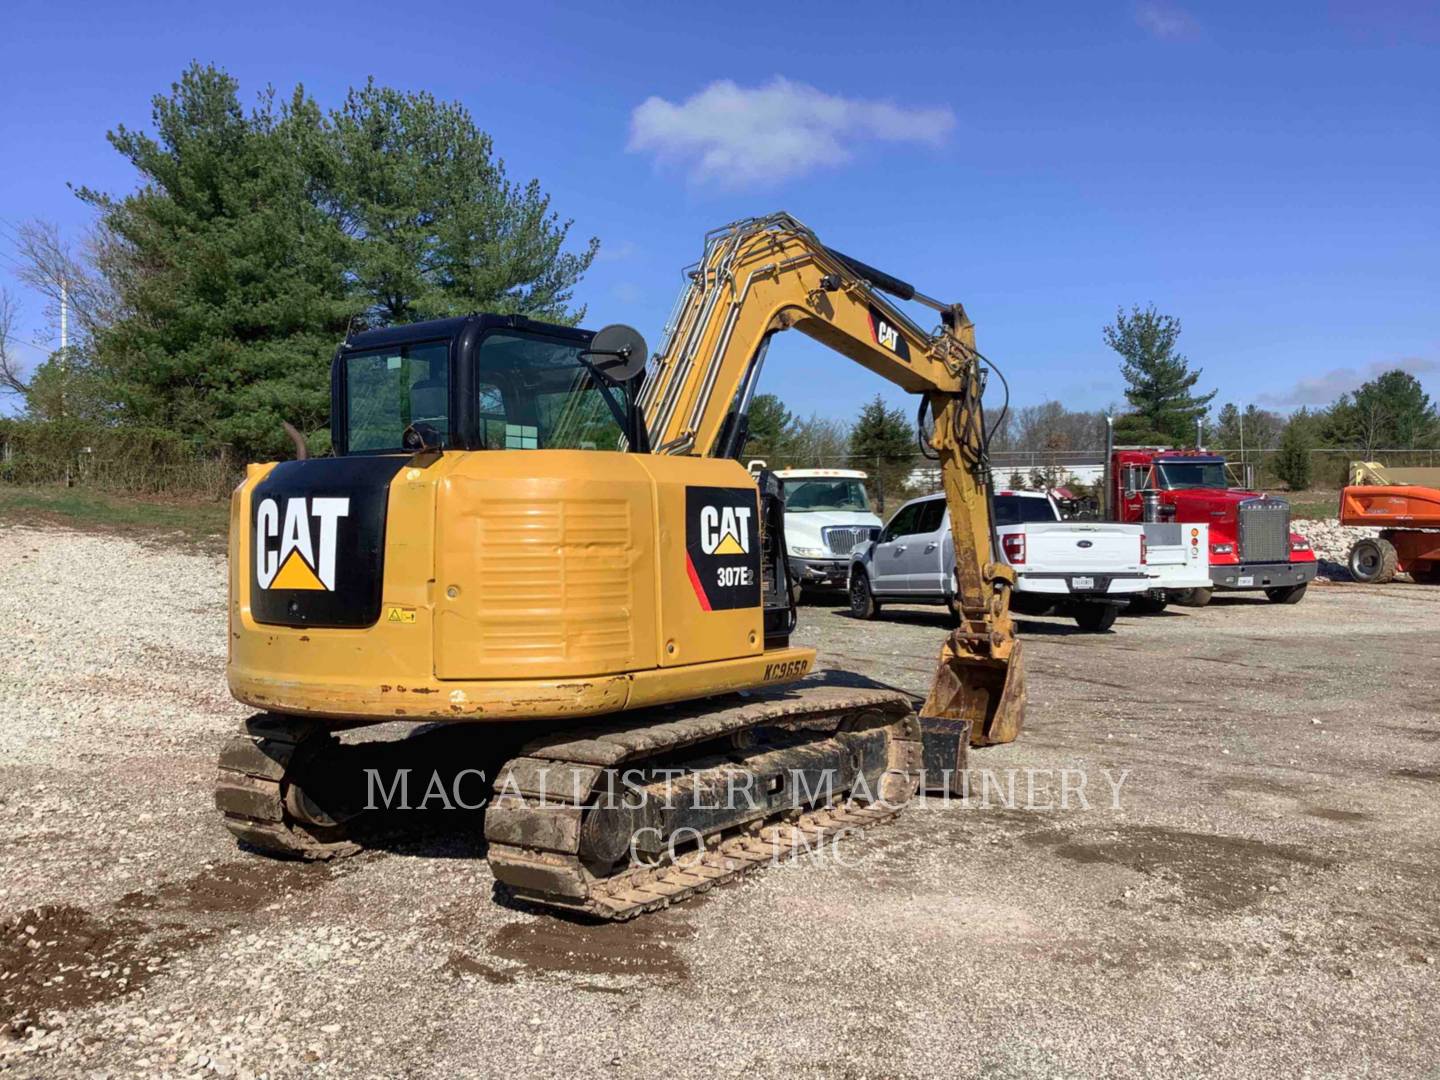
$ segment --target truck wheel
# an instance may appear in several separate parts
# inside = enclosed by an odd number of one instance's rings
[[[1395,548],[1390,542],[1382,538],[1366,538],[1356,541],[1349,554],[1348,567],[1353,579],[1361,583],[1382,584],[1391,582],[1396,575],[1398,558]]]
[[[1308,583],[1302,583],[1294,586],[1270,588],[1265,590],[1266,595],[1271,603],[1291,605],[1299,603],[1306,593]]]
[[[852,615],[857,618],[870,620],[876,618],[880,611],[880,604],[875,598],[870,587],[867,574],[863,570],[857,569],[852,572],[849,587],[850,607]]]
[[[1131,599],[1128,606],[1129,614],[1150,615],[1163,613],[1168,605],[1168,599],[1163,596],[1159,598],[1143,595]]]
[[[1213,590],[1208,588],[1193,588],[1177,591],[1174,595],[1174,602],[1180,606],[1195,608],[1203,608],[1209,604],[1213,594]]]
[[[952,595],[946,598],[946,608],[954,625],[958,626],[962,620],[963,612],[958,596]]]
[[[1078,627],[1088,632],[1103,632],[1109,630],[1116,620],[1118,613],[1118,605],[1103,603],[1080,603],[1075,606],[1073,615]]]
[[[792,577],[790,584],[790,597],[792,606],[798,608],[801,602],[803,591],[803,586],[798,580]]]

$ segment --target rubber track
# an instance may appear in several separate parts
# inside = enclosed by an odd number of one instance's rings
[[[333,748],[337,741],[319,724],[297,718],[263,714],[247,722],[245,732],[232,738],[221,751],[214,793],[215,804],[227,829],[246,845],[274,854],[314,861],[349,856],[360,851],[360,845],[344,837],[342,830],[313,831],[293,819],[285,805],[285,787],[294,764]]]
[[[893,691],[805,686],[801,684],[717,709],[714,702],[692,705],[658,723],[654,720],[548,737],[525,745],[496,778],[497,797],[487,813],[488,859],[496,878],[522,900],[612,920],[623,920],[676,903],[765,865],[832,841],[840,835],[881,823],[897,816],[916,785],[905,786],[903,798],[871,805],[838,804],[805,812],[787,811],[780,820],[760,821],[671,865],[629,867],[612,876],[597,879],[582,864],[579,853],[582,806],[609,769],[760,726],[791,726],[829,731],[852,719],[872,718],[892,725],[892,766],[918,778],[921,758],[920,730],[908,696]],[[580,800],[567,802],[544,779],[567,769],[578,778]]]

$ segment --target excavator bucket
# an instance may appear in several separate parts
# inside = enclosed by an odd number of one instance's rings
[[[1014,741],[1022,729],[1026,700],[1026,687],[1021,644],[1013,639],[993,652],[978,650],[957,631],[943,645],[935,679],[921,714],[922,718],[970,722],[970,745],[983,746]]]

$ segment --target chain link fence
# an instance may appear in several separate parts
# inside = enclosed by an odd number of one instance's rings
[[[223,497],[236,485],[244,467],[226,448],[207,452],[167,429],[109,426],[73,422],[0,419],[0,482],[19,484],[64,484],[147,494]],[[771,468],[842,468],[866,471],[870,493],[880,512],[890,513],[906,499],[939,489],[939,467],[917,454],[892,457],[843,453],[793,456],[766,461]],[[992,473],[997,487],[1009,487],[1020,478],[1026,487],[1096,484],[1104,473],[1104,449],[1076,450],[1009,450],[992,453]],[[1311,489],[1336,490],[1346,483],[1351,461],[1376,460],[1390,467],[1440,467],[1440,449],[1391,449],[1321,448],[1311,450]],[[1227,459],[1240,482],[1268,489],[1283,486],[1273,467],[1278,450],[1208,448]]]
[[[904,500],[940,489],[939,466],[921,457],[887,458],[847,454],[824,454],[769,463],[772,468],[842,468],[863,470],[871,477],[867,483],[872,499],[889,514]],[[1104,448],[1088,450],[1054,451],[1009,450],[991,453],[992,477],[997,488],[1022,487],[1030,489],[1071,485],[1089,487],[1102,482],[1105,462]],[[1440,467],[1440,449],[1394,449],[1320,448],[1311,450],[1311,490],[1336,491],[1347,483],[1351,461],[1380,461],[1388,467]],[[1239,449],[1205,448],[1227,459],[1238,484],[1276,490],[1285,486],[1274,469],[1278,449]]]

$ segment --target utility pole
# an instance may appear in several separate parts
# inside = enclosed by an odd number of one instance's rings
[[[1238,414],[1240,445],[1241,470],[1242,482],[1245,470],[1245,451],[1244,428],[1244,412],[1237,410]]]
[[[60,307],[59,311],[60,321],[60,349],[63,355],[68,346],[68,295],[66,278],[60,277]]]

